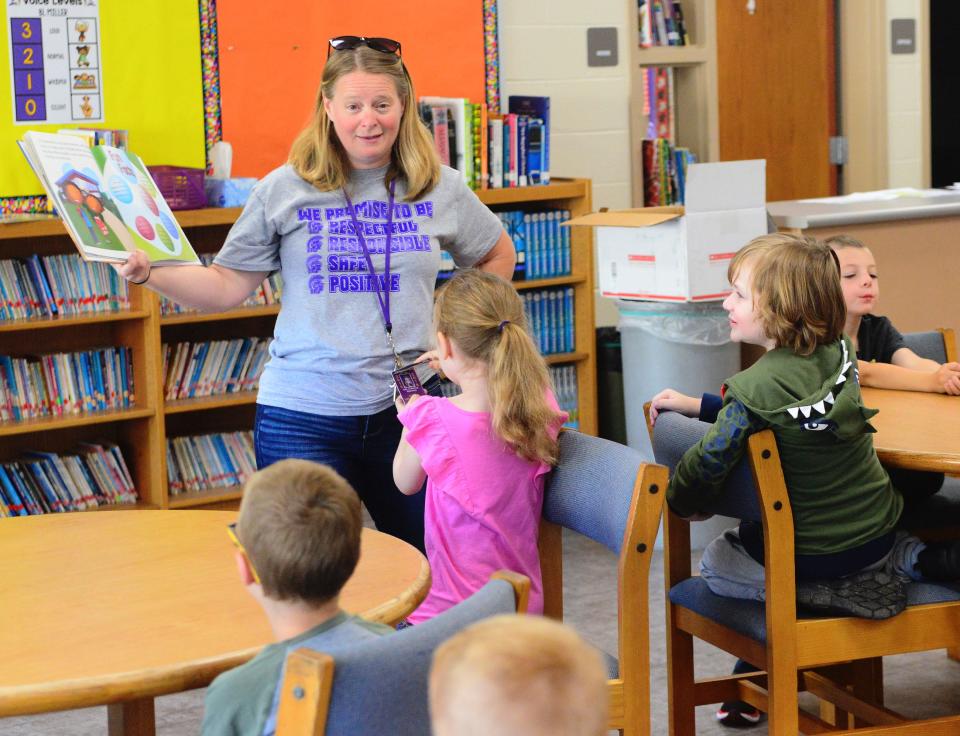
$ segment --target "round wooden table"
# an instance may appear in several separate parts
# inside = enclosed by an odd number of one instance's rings
[[[248,660],[274,639],[264,613],[240,583],[226,526],[236,520],[236,512],[119,510],[11,518],[0,521],[0,559],[5,564],[0,599],[0,717],[108,704],[109,733],[154,733],[153,697],[205,686],[217,675]],[[429,566],[421,553],[401,540],[364,528],[360,563],[340,596],[343,609],[391,625],[415,609],[430,588]]]
[[[878,430],[874,437],[874,445],[881,463],[894,467],[958,474],[960,470],[960,397],[920,392],[862,388],[864,406],[880,410],[869,422]]]

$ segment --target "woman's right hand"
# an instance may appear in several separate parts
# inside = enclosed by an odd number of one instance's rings
[[[674,411],[689,417],[699,417],[701,405],[701,399],[688,396],[671,389],[665,389],[653,397],[650,404],[650,422],[654,425],[658,414],[662,411]]]
[[[148,279],[151,271],[151,267],[150,262],[145,252],[141,250],[133,251],[123,264],[113,264],[114,267],[118,274],[129,282],[138,283],[143,283]]]

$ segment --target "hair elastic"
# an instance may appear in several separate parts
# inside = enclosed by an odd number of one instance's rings
[[[510,320],[504,320],[499,323],[498,328],[498,333],[502,333],[505,326],[506,325],[510,323]]]

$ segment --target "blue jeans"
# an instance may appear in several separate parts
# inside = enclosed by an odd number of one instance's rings
[[[393,481],[392,464],[402,431],[395,407],[391,407],[376,414],[356,416],[324,416],[257,404],[254,430],[254,439],[257,467],[262,468],[284,458],[302,458],[329,465],[347,480],[356,491],[379,530],[399,538],[424,551],[424,492],[407,497],[397,489]]]

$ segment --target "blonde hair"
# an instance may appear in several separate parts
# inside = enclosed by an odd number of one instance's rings
[[[845,234],[840,234],[826,238],[823,242],[834,250],[840,250],[846,248],[867,249],[867,246],[860,240]]]
[[[352,169],[349,159],[324,108],[324,99],[333,99],[337,82],[345,75],[354,72],[385,75],[392,80],[403,107],[398,134],[392,148],[390,164],[385,177],[385,186],[402,176],[407,182],[406,201],[413,201],[434,188],[440,180],[440,163],[431,136],[419,119],[417,101],[412,82],[401,59],[394,55],[360,46],[352,50],[334,51],[325,64],[312,118],[292,144],[288,162],[301,177],[323,192],[344,188]]]
[[[473,624],[444,643],[435,652],[429,680],[429,702],[434,731],[437,736],[512,736],[517,733],[532,736],[602,736],[607,733],[608,711],[607,675],[598,652],[582,640],[576,632],[561,623],[537,616],[501,615]]]
[[[756,314],[767,336],[779,347],[785,347],[802,356],[811,355],[819,345],[832,343],[840,338],[845,325],[846,307],[840,283],[840,269],[836,253],[829,247],[811,237],[777,233],[757,237],[737,252],[728,268],[728,278],[732,284],[744,264],[749,263],[751,270],[751,286]]]
[[[246,483],[239,513],[237,536],[259,577],[266,597],[283,601],[304,601],[317,606],[335,597],[352,574],[359,558],[362,522],[359,498],[350,484],[330,467],[302,459],[285,459],[256,472]]]
[[[559,415],[548,405],[546,395],[550,382],[548,368],[529,335],[521,299],[510,283],[493,274],[472,269],[457,272],[439,291],[435,303],[434,318],[436,329],[454,342],[466,356],[487,366],[493,430],[522,457],[528,460],[555,464],[558,450],[557,441],[549,433],[549,426]]]

